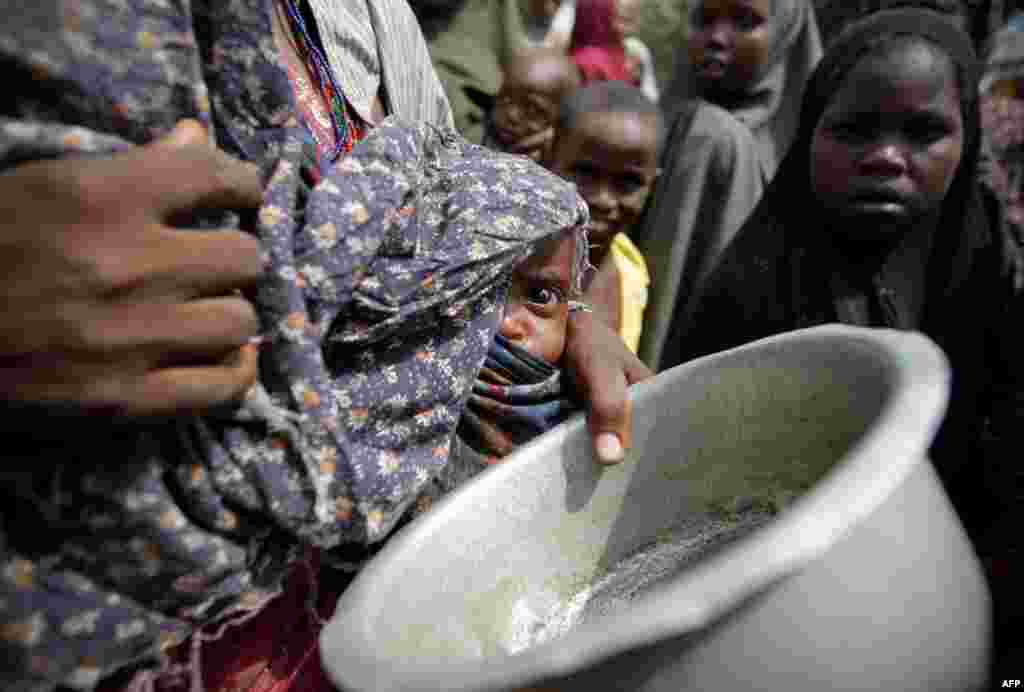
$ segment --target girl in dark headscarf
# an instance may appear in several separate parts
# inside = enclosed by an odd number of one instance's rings
[[[639,86],[639,82],[629,69],[621,24],[617,18],[616,0],[577,0],[576,18],[569,49],[571,57],[578,67],[584,82],[599,81],[623,81]]]
[[[829,322],[924,331],[942,347],[951,361],[953,376],[951,407],[930,454],[980,552],[991,551],[986,538],[995,522],[1004,520],[1014,501],[1015,472],[1006,468],[1019,454],[1024,408],[1024,377],[1020,357],[1021,296],[1015,291],[1011,259],[993,231],[995,208],[975,181],[979,149],[978,66],[968,35],[940,15],[922,10],[883,11],[849,27],[836,41],[816,71],[805,93],[797,139],[761,202],[729,248],[698,300],[692,324],[674,328],[668,350],[678,362],[787,330]]]
[[[820,5],[817,14],[823,40],[829,44],[849,24],[874,12],[892,9],[907,8],[926,9],[943,14],[965,31],[970,32],[971,19],[966,0],[833,0]]]
[[[750,129],[755,138],[766,177],[770,179],[792,140],[796,127],[801,93],[808,77],[823,52],[814,11],[809,0],[757,0],[750,2],[735,0],[702,0],[693,6],[690,37],[678,52],[673,80],[664,98],[665,107],[671,112],[681,104],[698,97],[725,108]],[[717,27],[721,19],[731,28],[733,38],[720,45]]]
[[[655,370],[664,366],[664,345],[671,319],[685,319],[694,297],[726,247],[752,210],[795,133],[801,91],[822,50],[810,0],[703,0],[694,3],[690,37],[678,52],[674,78],[661,100],[671,130],[660,165],[664,172],[652,197],[653,202],[636,234],[639,248],[652,264],[649,306],[638,354]]]

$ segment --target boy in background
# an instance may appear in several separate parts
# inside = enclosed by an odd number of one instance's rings
[[[629,236],[637,224],[659,173],[658,162],[665,131],[664,121],[658,106],[649,100],[640,89],[622,82],[596,82],[578,89],[562,100],[556,125],[554,145],[547,165],[550,170],[575,183],[590,209],[591,221],[589,228],[590,262],[597,270],[585,284],[585,298],[597,315],[619,333],[628,347],[635,352],[639,343],[650,278],[645,260]]]

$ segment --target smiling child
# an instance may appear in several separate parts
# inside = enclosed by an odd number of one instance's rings
[[[637,88],[621,82],[598,82],[586,85],[563,100],[557,125],[555,145],[548,166],[554,172],[575,183],[590,209],[590,262],[597,270],[586,286],[586,298],[600,316],[619,332],[626,344],[635,352],[639,341],[649,279],[645,260],[628,235],[638,222],[658,173],[659,150],[665,134],[661,111]]]

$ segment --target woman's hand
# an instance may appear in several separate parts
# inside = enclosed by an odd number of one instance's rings
[[[628,387],[654,375],[626,346],[619,336],[600,320],[585,312],[575,312],[569,317],[566,348],[564,359],[568,374],[578,396],[585,402],[588,422],[596,457],[601,463],[613,464],[622,461],[625,450],[631,446],[632,421]]]
[[[260,281],[263,270],[260,244],[253,236],[236,230],[203,231],[177,229],[171,224],[197,210],[255,210],[262,200],[258,170],[223,154],[209,144],[202,126],[186,120],[162,140],[116,155],[26,163],[0,174],[0,399],[28,403],[62,403],[135,415],[198,410],[241,397],[256,379],[257,352],[249,343],[260,328],[253,306],[237,292]]]

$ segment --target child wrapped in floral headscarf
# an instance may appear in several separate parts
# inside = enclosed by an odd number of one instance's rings
[[[458,453],[484,464],[493,463],[564,420],[578,408],[567,396],[559,364],[564,351],[568,313],[583,306],[576,301],[583,295],[583,277],[588,268],[589,247],[584,231],[574,231],[542,242],[530,258],[516,267],[498,334],[487,355],[483,368],[478,375],[458,429]]]

